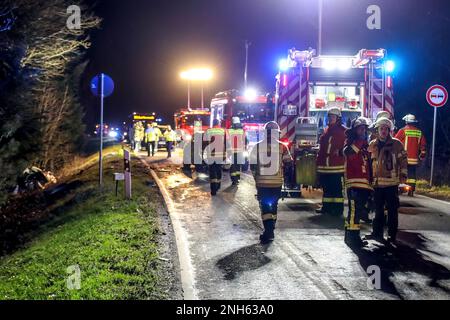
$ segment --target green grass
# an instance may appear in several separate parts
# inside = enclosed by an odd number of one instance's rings
[[[445,200],[450,200],[450,186],[446,185],[436,186],[431,187],[429,186],[429,182],[425,180],[418,180],[417,182],[416,189],[418,193],[431,197],[440,199]]]
[[[84,183],[75,193],[75,204],[66,205],[63,198],[60,202],[61,208],[57,208],[60,212],[55,219],[41,227],[35,238],[22,249],[0,259],[0,300],[7,299],[162,299],[164,295],[160,288],[161,280],[158,274],[159,262],[155,237],[158,232],[155,199],[146,183],[148,179],[144,168],[138,168],[139,163],[135,160],[135,178],[133,182],[133,200],[127,202],[120,196],[116,198],[112,189],[111,173],[117,171],[123,164],[117,155],[105,160],[105,189],[102,193],[96,190],[96,166],[91,167],[79,177]],[[78,290],[68,289],[67,282],[71,274],[67,272],[67,268],[75,265],[79,267],[81,274],[81,288]]]

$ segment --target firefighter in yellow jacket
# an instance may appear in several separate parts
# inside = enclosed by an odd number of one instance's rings
[[[278,202],[281,197],[281,193],[283,182],[283,161],[291,158],[289,151],[286,146],[279,141],[280,129],[276,122],[268,122],[265,126],[265,132],[264,139],[253,147],[250,157],[250,166],[254,177],[257,190],[257,197],[261,212],[264,231],[260,236],[260,240],[262,244],[266,244],[274,240],[274,231],[277,218],[277,212]]]
[[[233,186],[239,184],[242,167],[245,161],[244,157],[244,153],[247,145],[247,141],[244,130],[239,117],[232,117],[232,128],[228,129],[227,134],[228,150],[230,154],[232,163],[230,169],[230,175]]]
[[[407,155],[402,143],[398,139],[392,138],[391,134],[394,126],[391,120],[385,118],[381,118],[374,124],[377,131],[377,138],[370,142],[368,150],[371,156],[373,179],[375,210],[375,218],[373,222],[373,230],[372,235],[368,237],[379,241],[384,241],[384,225],[385,221],[384,210],[386,205],[388,212],[388,243],[395,243],[398,229],[398,217],[399,199],[398,190],[399,184],[406,182],[407,176]]]
[[[225,129],[220,127],[220,121],[217,119],[213,119],[213,127],[208,129],[205,133],[205,139],[209,144],[205,149],[206,156],[205,157],[205,161],[208,165],[210,182],[211,193],[212,197],[216,195],[221,186],[222,175],[223,165],[225,163],[226,151],[226,134]]]

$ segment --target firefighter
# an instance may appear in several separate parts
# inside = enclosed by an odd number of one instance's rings
[[[161,131],[158,127],[158,126],[156,122],[152,122],[152,127],[154,128],[156,136],[155,144],[155,148],[154,149],[156,154],[158,151],[158,143],[161,137],[163,136]]]
[[[163,135],[165,139],[166,143],[166,147],[168,154],[168,158],[171,158],[171,153],[173,145],[176,141],[176,136],[177,138],[175,131],[173,131],[170,125],[169,125]]]
[[[416,170],[419,163],[425,159],[426,155],[426,141],[425,137],[420,129],[418,129],[416,125],[418,121],[417,121],[415,116],[411,114],[407,114],[403,119],[407,125],[405,127],[399,130],[395,137],[402,142],[406,150],[408,159],[408,178],[406,182],[411,188],[408,193],[408,196],[413,197],[416,185]]]
[[[156,155],[155,154],[155,146],[157,142],[157,135],[155,131],[154,126],[150,124],[147,124],[147,128],[145,131],[145,141],[147,149],[148,157]]]
[[[377,138],[370,143],[368,150],[371,157],[373,177],[374,196],[375,206],[375,218],[373,222],[373,233],[367,238],[371,238],[381,242],[384,241],[384,226],[385,222],[384,211],[386,205],[388,214],[388,243],[395,243],[398,227],[398,215],[399,201],[398,188],[400,183],[406,182],[407,176],[407,155],[402,143],[399,140],[392,137],[391,133],[394,127],[393,122],[386,118],[381,118],[374,124],[377,131]]]
[[[328,111],[328,126],[320,138],[320,147],[317,159],[317,171],[319,175],[319,180],[323,190],[322,208],[317,210],[318,213],[322,213],[336,215],[342,215],[344,208],[343,183],[344,169],[344,160],[343,149],[346,138],[345,133],[346,129],[341,123],[342,116],[339,108],[330,108]]]
[[[210,182],[210,191],[212,196],[216,195],[221,186],[222,172],[225,159],[226,155],[226,133],[224,129],[220,127],[220,121],[217,119],[213,119],[213,127],[208,129],[205,134],[205,139],[210,143],[205,149],[206,156],[205,160],[208,165]]]
[[[246,149],[247,141],[244,130],[239,117],[232,117],[232,127],[227,131],[228,135],[227,140],[229,144],[229,149],[232,161],[230,169],[230,177],[233,185],[237,185],[239,182],[243,164],[245,160],[244,157],[244,152]]]
[[[142,122],[141,123],[140,121],[135,124],[134,131],[135,148],[135,152],[139,152],[140,151],[142,146],[141,147],[142,142],[144,139],[144,128]]]
[[[278,202],[281,197],[281,193],[283,182],[283,161],[292,160],[289,151],[286,146],[279,141],[280,129],[277,123],[272,121],[267,123],[264,128],[265,130],[265,138],[253,147],[250,158],[250,167],[254,177],[257,190],[257,198],[260,207],[264,229],[263,233],[259,236],[262,244],[266,244],[274,240],[274,231],[277,218],[277,210]]]
[[[346,158],[345,184],[347,189],[348,203],[349,209],[345,225],[345,242],[352,247],[363,247],[366,243],[361,240],[360,233],[360,222],[361,218],[367,215],[367,207],[370,194],[373,190],[371,184],[372,176],[371,171],[370,156],[368,150],[368,134],[369,120],[363,117],[359,117],[351,123],[351,129],[347,130],[347,140],[344,149],[344,154]]]
[[[369,126],[370,135],[369,142],[377,138],[377,131],[374,126],[375,126],[376,121],[381,118],[386,118],[392,121],[393,121],[393,119],[391,113],[387,111],[379,111],[376,116],[375,120],[371,126]]]

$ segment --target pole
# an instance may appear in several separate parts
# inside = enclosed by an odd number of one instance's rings
[[[319,18],[318,36],[318,55],[320,56],[322,53],[322,25],[323,7],[323,0],[318,0],[318,4],[319,8],[318,13]]]
[[[248,67],[248,54],[250,43],[247,39],[245,42],[246,53],[245,62],[244,80],[244,88],[245,90],[247,89],[247,85]]]
[[[187,81],[188,85],[188,107],[189,111],[191,109],[190,106],[191,108],[190,97],[190,80]]]
[[[201,90],[201,108],[204,109],[204,81],[202,81]]]
[[[432,188],[433,184],[434,167],[435,149],[435,139],[436,131],[437,113],[437,107],[434,107],[434,115],[433,132],[432,155],[431,170],[430,185]]]
[[[104,75],[105,74],[101,73],[101,100],[100,121],[100,140],[99,161],[99,184],[101,189],[103,185],[103,173],[102,158],[103,158],[102,154],[103,144],[103,136],[104,130],[103,119],[104,99]]]

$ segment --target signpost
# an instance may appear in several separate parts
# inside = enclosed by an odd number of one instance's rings
[[[101,188],[103,184],[102,154],[103,144],[103,137],[104,131],[103,120],[104,98],[109,96],[113,93],[114,89],[114,83],[112,79],[107,75],[103,73],[94,77],[91,81],[90,87],[91,91],[94,96],[100,96],[100,139],[99,162],[99,184]]]
[[[434,107],[434,116],[433,131],[432,154],[431,173],[430,182],[430,186],[433,186],[434,165],[435,147],[436,126],[437,118],[437,108],[443,107],[447,103],[448,99],[448,93],[446,89],[441,85],[434,85],[429,88],[426,94],[426,99],[430,106]]]

